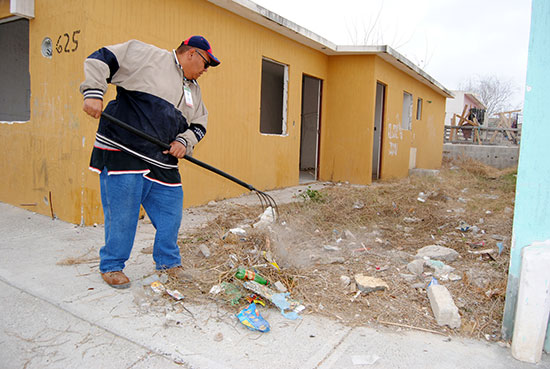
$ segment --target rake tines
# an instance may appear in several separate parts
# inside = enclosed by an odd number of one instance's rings
[[[270,206],[272,210],[273,220],[277,222],[278,212],[278,207],[274,199],[268,194],[264,192],[260,191],[256,189],[253,189],[254,193],[258,196],[259,199],[264,212],[266,211]]]

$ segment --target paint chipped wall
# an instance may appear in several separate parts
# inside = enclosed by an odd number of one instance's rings
[[[417,148],[416,167],[435,168],[440,165],[443,128],[444,98],[419,82],[374,56],[327,56],[205,1],[199,0],[142,2],[136,7],[134,1],[124,0],[113,2],[106,0],[86,1],[36,0],[36,18],[29,21],[30,33],[31,119],[23,124],[0,124],[2,162],[0,168],[11,179],[0,184],[0,201],[75,223],[90,224],[102,222],[98,176],[87,169],[98,122],[81,112],[82,98],[77,88],[83,79],[82,63],[87,56],[100,47],[134,38],[168,49],[176,48],[182,40],[192,34],[202,34],[210,40],[216,55],[222,60],[221,66],[210,70],[199,80],[209,112],[208,135],[195,149],[195,157],[223,170],[261,189],[279,188],[298,184],[299,172],[302,77],[306,74],[323,80],[319,179],[366,184],[371,183],[372,144],[376,82],[380,81],[388,85],[383,144],[381,178],[406,177],[412,148]],[[288,65],[287,132],[283,135],[266,135],[259,132],[262,56]],[[181,167],[185,196],[184,207],[203,204],[211,200],[236,196],[247,191],[229,181],[183,161]],[[422,121],[413,120],[412,131],[400,130],[403,88],[425,101]],[[48,36],[54,48],[52,58],[41,55],[41,42]],[[105,97],[106,102],[115,97],[112,85]]]
[[[80,79],[81,61],[84,55],[81,36],[84,32],[85,18],[82,1],[67,2],[50,0],[46,2],[36,1],[36,14],[41,15],[29,21],[29,71],[31,78],[30,120],[17,124],[0,124],[0,135],[3,139],[3,144],[0,148],[0,155],[6,159],[2,161],[2,172],[9,173],[10,181],[4,181],[0,187],[0,201],[5,202],[47,215],[53,216],[76,223],[80,223],[84,203],[82,195],[94,191],[91,181],[91,176],[83,171],[87,161],[82,153],[83,149],[83,138],[92,136],[94,129],[82,124],[79,108],[81,101],[77,88]],[[41,42],[46,37],[51,37],[54,47],[59,39],[60,53],[54,52],[52,59],[41,55]],[[88,202],[86,206],[94,207],[98,205]],[[69,38],[65,45],[65,33]]]
[[[400,178],[407,176],[410,163],[415,163],[415,168],[434,169],[440,168],[442,158],[445,106],[445,97],[437,93],[427,86],[392,66],[377,56],[375,62],[375,80],[373,84],[379,82],[386,85],[386,102],[382,142],[381,179]],[[402,129],[403,111],[403,91],[411,93],[413,105],[411,129]],[[422,98],[422,110],[421,119],[417,119],[417,99]]]
[[[326,98],[327,108],[325,112],[326,123],[321,130],[322,138],[321,142],[320,179],[331,181],[347,181],[358,184],[371,184],[373,135],[376,83],[380,82],[386,86],[386,100],[384,114],[382,135],[380,179],[407,177],[410,166],[428,169],[440,168],[442,157],[445,104],[445,98],[422,83],[376,56],[362,56],[330,56],[329,61],[329,75],[326,85]],[[411,130],[402,129],[403,95],[404,90],[412,95],[413,105]],[[420,119],[416,119],[418,97],[422,99],[422,113]]]
[[[209,70],[200,80],[204,99],[210,113],[207,136],[196,148],[195,157],[219,168],[261,189],[290,186],[298,183],[299,169],[301,94],[303,73],[325,80],[328,73],[327,56],[211,4],[201,0],[144,2],[137,7],[133,1],[82,1],[36,0],[36,18],[30,20],[31,119],[23,124],[0,124],[0,137],[4,138],[0,150],[2,161],[0,168],[11,180],[0,183],[0,201],[75,223],[90,224],[102,222],[98,176],[88,170],[89,156],[92,148],[97,122],[82,112],[82,98],[77,88],[83,79],[82,64],[85,58],[99,47],[135,38],[168,49],[176,48],[182,40],[192,34],[204,34],[211,42],[215,53],[222,61],[221,67]],[[264,135],[259,133],[260,110],[261,63],[263,56],[289,65],[287,131],[284,136]],[[202,204],[214,199],[236,196],[248,191],[216,175],[186,163],[180,163],[185,195],[184,206]],[[50,37],[54,48],[51,59],[41,55],[41,42],[46,37]],[[114,98],[114,89],[111,85],[105,101]]]
[[[331,56],[328,63],[329,67],[329,76],[325,87],[327,108],[324,112],[326,123],[321,129],[320,179],[330,181],[347,181],[358,184],[367,184],[371,182],[372,150],[374,119],[375,94],[374,71],[374,56]]]

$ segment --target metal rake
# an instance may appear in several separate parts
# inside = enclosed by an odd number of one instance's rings
[[[278,211],[278,207],[273,197],[266,193],[257,189],[251,185],[243,181],[208,164],[187,155],[184,155],[183,159],[217,174],[236,183],[245,188],[255,193],[258,197],[264,212],[269,207],[271,207],[274,220],[277,220]],[[146,133],[141,131],[130,125],[102,111],[101,116],[118,126],[148,141],[153,143],[166,150],[170,150],[170,145]]]

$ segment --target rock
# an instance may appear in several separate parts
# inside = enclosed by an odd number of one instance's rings
[[[420,259],[417,259],[413,261],[409,263],[408,262],[407,268],[410,272],[416,275],[420,275],[423,273],[424,269],[424,260]]]
[[[459,275],[455,273],[450,273],[448,277],[450,281],[457,281],[462,279],[463,278]]]
[[[430,303],[435,318],[439,326],[447,325],[451,328],[456,328],[460,327],[461,321],[457,306],[456,306],[450,293],[444,285],[436,284],[431,284],[427,290]]]
[[[343,257],[335,257],[329,260],[325,263],[322,264],[341,264],[345,263],[345,258]]]
[[[340,277],[340,282],[341,286],[345,288],[349,286],[351,282],[351,278],[347,276],[343,275],[341,276]]]
[[[207,205],[210,207],[212,207],[216,206],[217,202],[216,204],[216,201],[212,200],[210,201],[209,201]]]
[[[209,258],[211,254],[209,248],[204,244],[200,244],[199,247],[200,252],[202,253],[205,258]]]
[[[429,267],[434,269],[434,276],[446,280],[449,278],[449,274],[456,269],[438,260],[425,260],[425,265]]]
[[[388,289],[388,285],[382,280],[378,278],[371,277],[360,274],[356,274],[354,277],[358,289],[363,292],[368,293],[379,290],[384,290]]]
[[[401,273],[400,276],[407,282],[411,283],[417,280],[417,276],[413,274],[405,274]]]
[[[365,204],[362,201],[358,200],[356,201],[355,201],[353,205],[353,209],[360,209],[364,208]]]
[[[431,259],[440,260],[444,261],[449,262],[455,261],[459,256],[458,252],[452,249],[446,247],[434,245],[430,245],[422,248],[417,251],[416,257],[419,258],[427,257]]]

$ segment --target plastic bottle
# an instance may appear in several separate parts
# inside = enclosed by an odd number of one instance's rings
[[[235,275],[238,279],[247,280],[252,280],[256,282],[261,284],[266,285],[268,284],[267,280],[262,277],[254,272],[250,270],[246,270],[245,268],[240,267]]]

